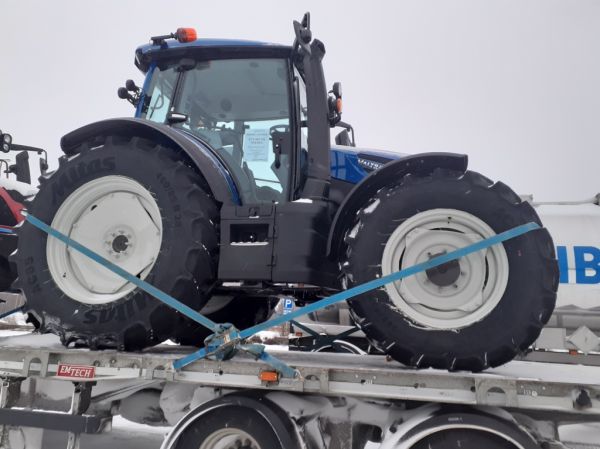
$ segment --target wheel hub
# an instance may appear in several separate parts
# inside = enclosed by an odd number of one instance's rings
[[[106,255],[113,259],[118,260],[124,258],[133,254],[137,248],[135,247],[136,231],[130,227],[122,224],[112,228],[107,232],[106,232],[103,239],[104,241],[104,250]]]
[[[128,248],[130,246],[128,237],[124,235],[119,235],[114,238],[114,239],[111,246],[112,246],[113,251],[117,253],[121,253],[125,252]]]
[[[243,430],[235,428],[224,428],[215,431],[202,442],[199,449],[261,449],[261,447],[255,439],[247,432]]]
[[[108,176],[90,181],[73,192],[63,203],[55,215],[52,226],[93,251],[110,260],[129,273],[144,279],[150,271],[159,253],[162,240],[162,223],[159,209],[151,193],[135,180],[120,176]],[[62,291],[77,301],[88,304],[103,304],[117,300],[135,289],[134,285],[80,253],[75,251],[54,239],[48,239],[47,248],[48,265],[53,278]]]
[[[385,286],[386,291],[395,307],[417,324],[425,327],[439,329],[459,329],[480,320],[493,310],[502,297],[508,280],[508,261],[503,245],[497,245],[489,249],[470,254]],[[480,241],[496,234],[487,224],[478,218],[463,211],[448,209],[434,209],[419,213],[403,222],[390,236],[384,250],[382,261],[382,274],[387,275],[399,270],[421,263]]]
[[[444,287],[454,285],[461,273],[460,265],[458,260],[452,260],[442,265],[426,270],[427,278],[437,286]],[[447,253],[443,251],[439,253],[428,256],[430,260],[443,255]]]

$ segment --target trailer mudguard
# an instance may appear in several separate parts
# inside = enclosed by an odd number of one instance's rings
[[[527,429],[516,421],[514,417],[501,408],[491,407],[483,409],[452,405],[444,406],[430,404],[423,407],[399,426],[394,434],[381,445],[381,449],[410,449],[427,439],[439,435],[443,435],[447,432],[454,432],[454,439],[448,433],[446,442],[454,447],[458,433],[462,431],[466,433],[458,437],[469,447],[474,443],[468,438],[474,432],[489,436],[491,441],[499,442],[489,447],[510,447],[526,449],[536,449],[541,448]],[[440,447],[431,441],[429,447]]]
[[[250,412],[255,412],[262,416],[269,425],[283,447],[287,449],[298,449],[302,447],[299,441],[298,432],[294,424],[286,412],[273,402],[266,398],[262,392],[256,391],[247,391],[226,395],[202,404],[189,412],[176,424],[161,445],[161,449],[176,449],[180,438],[187,431],[191,431],[194,424],[198,424],[208,414],[216,409],[229,407],[246,408]],[[227,427],[227,422],[223,422],[223,427]]]
[[[408,156],[388,163],[378,170],[370,173],[360,182],[354,186],[337,211],[330,229],[327,246],[327,253],[329,257],[335,259],[339,253],[344,237],[344,231],[353,221],[356,214],[377,191],[383,187],[391,184],[410,173],[422,176],[430,173],[437,168],[444,168],[459,171],[466,171],[468,164],[468,159],[467,155],[452,153],[435,153],[431,152]]]
[[[60,144],[64,153],[69,156],[75,154],[82,143],[91,141],[93,145],[94,139],[111,135],[138,136],[154,141],[169,147],[182,150],[206,180],[215,199],[224,204],[235,205],[240,204],[240,196],[233,178],[217,154],[199,140],[186,133],[165,125],[137,118],[116,118],[104,120],[86,125],[71,132],[62,137]]]

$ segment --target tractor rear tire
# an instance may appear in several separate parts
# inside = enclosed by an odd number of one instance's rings
[[[40,192],[26,204],[29,213],[64,233],[130,272],[195,309],[203,307],[216,276],[218,237],[218,209],[215,201],[207,191],[204,180],[198,173],[178,159],[177,152],[141,138],[109,137],[102,141],[82,145],[75,156],[62,156],[58,171],[40,178]],[[19,242],[16,258],[19,275],[17,285],[26,296],[28,310],[41,331],[57,334],[64,345],[83,345],[93,348],[117,348],[121,350],[137,350],[159,343],[172,336],[179,318],[175,311],[143,291],[25,222],[19,230]]]
[[[403,364],[420,368],[430,367],[443,369],[479,371],[508,362],[534,342],[553,311],[558,283],[558,269],[551,237],[544,228],[530,232],[491,248],[368,292],[349,300],[351,311],[356,322],[375,346]],[[502,183],[495,183],[475,172],[460,172],[438,169],[428,176],[405,175],[396,185],[383,188],[367,202],[345,234],[346,252],[342,264],[345,286],[349,288],[391,273],[531,221],[541,224],[533,207]]]

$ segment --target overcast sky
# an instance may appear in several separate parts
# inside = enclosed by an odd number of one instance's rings
[[[471,168],[510,185],[520,193],[533,193],[537,200],[582,199],[600,193],[600,0],[502,0],[320,1],[138,1],[49,1],[1,0],[0,129],[12,133],[16,142],[44,147],[49,151],[52,167],[60,153],[58,140],[65,133],[87,123],[111,117],[133,115],[133,107],[116,97],[116,90],[129,77],[141,85],[143,78],[133,64],[134,49],[154,35],[170,33],[180,26],[195,26],[200,37],[242,38],[290,44],[293,38],[292,19],[300,19],[305,10],[311,10],[313,35],[326,44],[325,70],[328,84],[342,80],[344,95],[344,119],[355,126],[358,145],[403,152],[449,151],[469,154]]]

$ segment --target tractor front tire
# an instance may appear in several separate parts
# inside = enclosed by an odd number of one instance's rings
[[[62,157],[57,171],[40,179],[40,192],[26,204],[29,213],[128,271],[195,309],[202,307],[215,280],[218,240],[218,209],[215,201],[206,190],[203,178],[191,168],[178,159],[176,151],[141,138],[109,137],[101,142],[82,145],[76,155]],[[39,331],[56,333],[65,345],[74,344],[97,348],[117,348],[121,350],[137,350],[159,343],[172,336],[179,318],[176,312],[140,289],[26,222],[19,230],[19,242],[16,257],[19,276],[17,284],[26,296],[28,311],[39,325]]]
[[[348,300],[355,321],[375,346],[403,364],[421,368],[431,367],[452,370],[478,371],[508,362],[534,342],[553,311],[558,283],[558,270],[552,241],[546,229],[539,229],[441,266],[389,284]],[[438,169],[428,176],[405,175],[397,184],[383,188],[367,202],[345,234],[346,252],[342,264],[345,286],[349,288],[428,260],[434,257],[468,245],[528,222],[541,223],[534,209],[504,184],[494,182],[475,172],[460,172]]]

